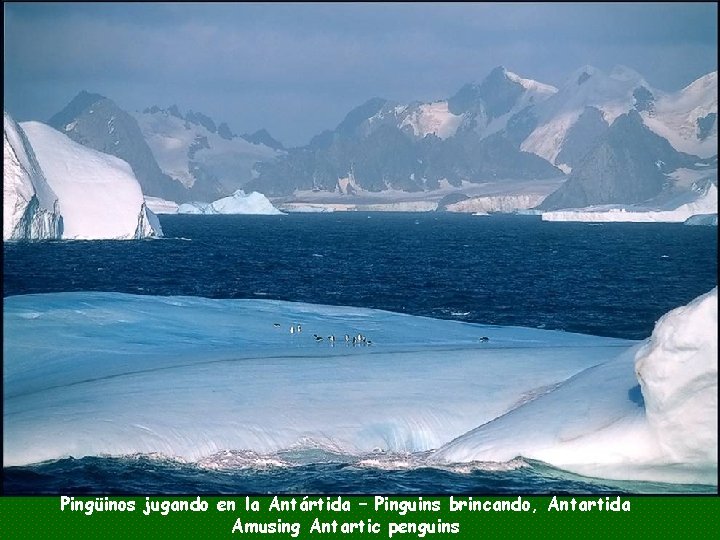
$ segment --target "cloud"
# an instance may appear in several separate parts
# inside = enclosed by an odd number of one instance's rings
[[[5,4],[5,98],[10,107],[26,111],[62,106],[80,89],[112,93],[109,97],[130,108],[143,108],[162,98],[165,103],[188,103],[187,108],[219,110],[219,118],[244,131],[243,122],[265,110],[269,115],[267,125],[289,124],[282,128],[286,139],[307,140],[322,120],[324,128],[332,127],[340,109],[351,107],[375,95],[397,100],[440,99],[454,93],[463,83],[480,80],[499,63],[522,75],[558,85],[569,72],[586,63],[606,69],[615,64],[626,64],[643,74],[648,81],[670,91],[717,67],[717,6],[713,4],[375,4],[130,4]]]

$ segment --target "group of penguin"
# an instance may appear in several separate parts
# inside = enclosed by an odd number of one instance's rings
[[[368,346],[372,345],[372,341],[362,334],[358,333],[355,337],[348,334],[343,335],[346,345],[361,346]],[[289,330],[290,334],[302,333],[302,324],[291,324]],[[330,344],[334,346],[336,339],[334,335],[331,335],[326,338]],[[313,333],[314,338],[317,343],[324,341],[323,337]],[[274,327],[280,327],[280,323],[274,323]]]

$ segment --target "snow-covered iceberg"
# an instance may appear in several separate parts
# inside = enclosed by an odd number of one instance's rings
[[[685,446],[705,445],[718,406],[711,418],[712,370],[704,360],[717,349],[716,316],[706,303],[718,300],[717,291],[669,318],[678,331],[701,321],[708,335],[694,345],[704,362],[691,370],[707,382],[697,407],[679,378],[672,377],[688,408],[683,414],[697,414],[684,432],[662,417],[673,412],[662,400],[647,398],[655,409],[647,414],[641,397],[668,385],[658,380],[658,362],[671,362],[691,345],[694,332],[669,349],[625,340],[515,327],[497,327],[403,315],[375,310],[262,300],[223,300],[183,297],[158,297],[92,292],[15,296],[4,299],[4,466],[17,465],[70,456],[156,453],[198,462],[226,450],[248,450],[264,454],[309,446],[357,456],[377,451],[421,453],[431,451],[430,461],[510,460],[519,455],[541,459],[569,470],[613,478],[715,483],[717,465],[704,450],[671,455],[663,449],[681,435]],[[373,345],[352,346],[342,336],[367,335]],[[644,386],[641,393],[635,373],[635,354]],[[317,343],[313,333],[326,338]]]
[[[280,215],[284,213],[274,207],[264,194],[253,192],[247,194],[242,190],[237,190],[230,196],[222,198],[211,203],[204,203],[200,202],[186,203],[179,205],[176,213],[183,214],[243,214],[266,215]]]
[[[544,461],[571,471],[598,477],[717,484],[717,374],[717,288],[686,305],[673,310],[658,321],[651,337],[607,362],[595,366],[567,380],[545,395],[471,431],[444,447],[434,456],[435,460],[456,462],[480,460],[505,461],[519,455]]]
[[[57,210],[62,217],[62,239],[135,239],[162,235],[159,222],[146,207],[140,186],[129,165],[120,159],[79,145],[61,133],[46,125],[38,122],[23,122],[21,126],[34,152],[40,169],[57,201]]]
[[[62,220],[58,208],[58,198],[49,185],[38,163],[32,148],[22,128],[4,111],[4,148],[3,171],[3,240],[30,240],[59,239],[62,234]]]

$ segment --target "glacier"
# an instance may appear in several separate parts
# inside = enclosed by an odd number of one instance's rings
[[[266,196],[258,192],[252,192],[247,194],[242,190],[236,190],[232,195],[222,198],[211,203],[194,202],[180,204],[177,209],[177,213],[182,214],[241,214],[264,215],[280,215],[284,214],[273,205]]]
[[[301,448],[319,448],[358,456],[374,452],[427,453],[426,463],[510,461],[519,456],[539,459],[571,471],[610,478],[717,484],[717,415],[717,361],[717,289],[661,319],[650,339],[643,342],[526,328],[490,326],[427,318],[360,308],[324,306],[269,300],[227,300],[192,297],[160,297],[94,292],[56,293],[7,297],[4,308],[4,466],[21,465],[72,456],[154,454],[198,462],[225,451],[250,451],[264,454]],[[373,342],[369,347],[346,344],[342,336],[362,333]],[[301,323],[303,332],[289,332]],[[313,334],[327,337],[318,343]]]
[[[446,211],[460,213],[490,212],[495,213],[515,213],[525,211],[538,205],[564,182],[566,178],[556,178],[541,180],[508,180],[479,183],[462,182],[460,186],[451,186],[446,179],[440,181],[440,189],[418,192],[406,192],[398,190],[388,189],[378,192],[366,191],[353,185],[352,195],[348,195],[346,191],[348,185],[352,185],[349,178],[340,180],[336,193],[317,193],[310,190],[296,190],[291,198],[276,198],[272,200],[280,210],[291,213],[310,212],[341,212],[348,211],[371,212],[421,212]],[[457,194],[461,200],[445,204],[442,199]]]
[[[541,212],[542,221],[569,221],[601,223],[606,222],[657,222],[684,223],[694,216],[701,215],[717,214],[718,206],[718,190],[716,184],[710,183],[703,188],[696,188],[677,195],[659,204],[653,204],[653,201],[635,205],[599,205],[582,208],[574,208]]]
[[[162,235],[159,222],[146,206],[140,186],[129,165],[118,158],[88,148],[76,143],[63,134],[42,123],[31,121],[20,124],[30,143],[49,185],[57,196],[58,207],[63,220],[62,239],[136,239]]]
[[[155,214],[176,214],[178,210],[179,204],[176,202],[167,200],[157,197],[145,196],[145,201],[148,208],[150,210]]]
[[[21,127],[14,121],[10,115],[4,112],[4,149],[3,172],[3,240],[32,240],[59,239],[62,234],[63,223],[58,208],[58,198],[49,185],[38,163],[33,150]]]

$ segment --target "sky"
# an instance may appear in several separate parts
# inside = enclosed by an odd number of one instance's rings
[[[574,70],[588,64],[607,71],[619,63],[638,71],[652,87],[666,91],[677,91],[699,77],[717,69],[717,3],[654,3],[283,3],[127,3],[4,3],[4,108],[18,120],[48,120],[82,90],[103,94],[128,111],[177,104],[183,112],[191,109],[228,124],[235,133],[249,133],[263,127],[287,146],[301,146],[324,129],[333,129],[351,109],[376,96],[403,103],[444,99],[454,94],[464,83],[480,82],[498,64],[522,76],[559,87]]]

